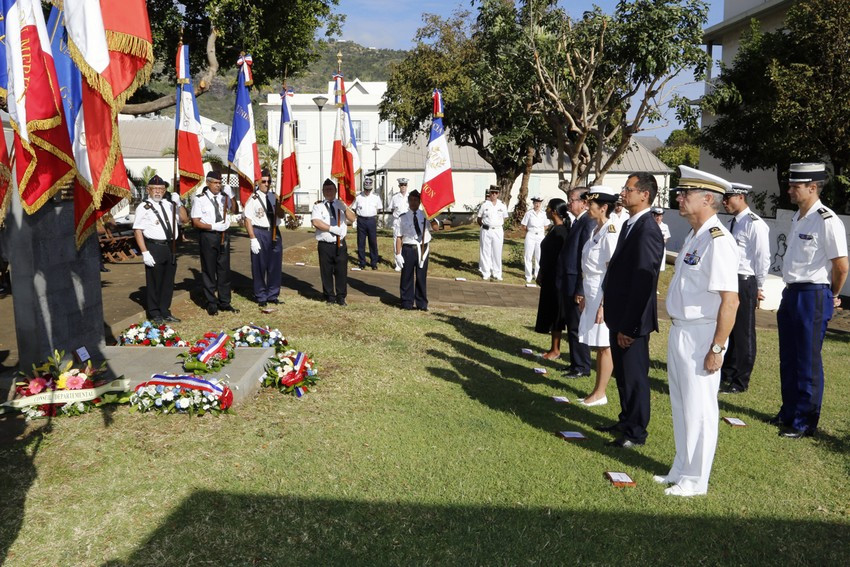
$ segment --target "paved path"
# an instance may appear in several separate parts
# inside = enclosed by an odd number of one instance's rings
[[[453,279],[432,277],[428,279],[429,303],[436,307],[442,304],[455,304],[536,309],[539,290],[522,285],[504,284],[474,280],[459,282]],[[102,290],[107,341],[135,320],[143,317],[144,264],[139,260],[107,265],[111,271],[102,276]],[[399,274],[381,265],[380,271],[349,271],[349,302],[379,302],[393,306],[399,305]],[[200,264],[196,242],[190,241],[180,247],[175,290],[175,305],[179,305],[186,294],[199,297]],[[9,369],[17,366],[17,350],[12,299],[10,294],[0,299],[0,374],[7,374]],[[299,294],[306,297],[321,299],[321,285],[318,267],[288,265],[284,265],[283,295]],[[232,259],[232,281],[235,294],[251,298],[251,287],[249,241],[242,232],[233,238]],[[314,234],[300,230],[284,234],[286,248],[315,246]],[[831,330],[850,332],[850,311],[844,310],[839,312],[830,325]],[[775,312],[758,311],[756,324],[761,328],[776,328]],[[663,299],[659,299],[659,313],[666,316]],[[177,316],[189,314],[176,311]]]

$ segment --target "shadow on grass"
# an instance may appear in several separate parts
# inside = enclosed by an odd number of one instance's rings
[[[696,565],[701,564],[842,564],[847,558],[850,529],[846,524],[771,518],[701,517],[686,513],[649,514],[640,512],[578,510],[477,505],[444,505],[397,502],[374,502],[273,495],[248,495],[221,491],[199,490],[189,495],[126,560],[114,559],[103,563],[104,567],[155,565],[413,565],[436,564],[467,565],[558,564]]]
[[[519,417],[525,423],[552,435],[561,430],[580,430],[588,439],[579,446],[588,450],[609,455],[616,455],[623,464],[659,475],[669,468],[663,464],[636,451],[629,451],[603,446],[611,437],[598,434],[591,426],[601,425],[608,421],[581,406],[572,404],[565,406],[555,403],[550,396],[534,392],[522,383],[543,383],[571,391],[572,398],[582,393],[572,387],[564,388],[560,383],[535,375],[530,368],[506,362],[491,356],[487,352],[437,334],[429,334],[428,336],[449,345],[458,351],[463,357],[447,357],[445,353],[432,350],[426,351],[429,356],[443,360],[452,365],[451,369],[432,367],[426,369],[435,377],[460,385],[470,398],[494,410]]]
[[[360,292],[369,297],[377,297],[382,304],[397,307],[401,304],[399,296],[392,294],[382,287],[373,285],[365,282],[356,277],[349,274],[348,280],[348,286]]]
[[[461,273],[476,275],[479,275],[478,266],[478,262],[467,262],[456,257],[432,252],[430,255],[430,262],[434,263],[442,267]]]

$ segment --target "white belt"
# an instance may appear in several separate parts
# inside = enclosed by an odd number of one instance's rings
[[[702,319],[690,320],[686,320],[672,319],[672,325],[682,327],[696,326],[709,325],[716,324],[716,321],[712,320]]]

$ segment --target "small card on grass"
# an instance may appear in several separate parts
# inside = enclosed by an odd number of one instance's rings
[[[525,287],[530,288],[536,288],[537,286],[537,285],[532,283],[529,283],[525,284]]]
[[[534,368],[534,372],[537,374],[547,374],[547,370],[544,368],[536,367],[538,368]]]
[[[732,417],[722,417],[723,421],[724,421],[731,426],[736,427],[746,427],[747,425],[745,422],[738,418]]]
[[[79,363],[84,363],[92,358],[91,357],[87,350],[86,346],[82,346],[75,350],[74,353],[75,358],[77,359]]]
[[[604,473],[604,477],[610,481],[612,485],[619,487],[632,487],[636,486],[635,481],[627,474],[623,472],[618,472],[608,471]]]
[[[522,354],[530,355],[533,354],[533,350],[529,348],[522,348],[521,351]]]
[[[456,276],[455,281],[466,281],[468,280],[464,277],[457,277]]]
[[[275,308],[266,307],[261,309],[261,312],[265,314],[269,314],[274,312],[277,311]]]
[[[351,271],[362,271],[362,269],[358,267],[353,267],[352,266]]]
[[[556,434],[565,440],[583,440],[587,439],[583,433],[576,431],[560,431]]]
[[[563,396],[553,396],[552,398],[555,402],[560,403],[570,403],[569,399],[567,397]]]
[[[305,262],[295,262],[294,265],[299,266],[304,266],[306,265]]]

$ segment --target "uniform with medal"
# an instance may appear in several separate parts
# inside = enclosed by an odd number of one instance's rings
[[[280,303],[279,297],[282,275],[282,236],[280,228],[284,223],[284,219],[276,214],[277,200],[275,193],[269,190],[269,181],[270,173],[263,169],[260,185],[246,202],[243,213],[246,228],[251,239],[251,265],[254,297],[256,302],[262,307],[269,303]]]
[[[172,194],[170,199],[150,196],[136,208],[133,227],[137,245],[142,253],[145,265],[146,287],[146,317],[152,321],[177,321],[170,309],[172,300],[177,260],[172,245],[179,234],[179,227],[181,220],[179,198]],[[156,174],[148,183],[149,191],[155,187],[163,191],[169,185]]]
[[[780,369],[782,404],[778,414],[771,422],[784,428],[779,432],[783,437],[797,438],[816,433],[820,416],[824,385],[824,373],[821,352],[828,322],[832,317],[834,308],[840,305],[839,293],[846,280],[848,271],[848,251],[845,227],[835,213],[820,201],[819,195],[826,180],[826,172],[824,163],[799,163],[791,165],[789,176],[789,198],[800,207],[793,217],[783,264],[783,279],[786,284],[777,314],[780,352]]]
[[[319,264],[323,295],[326,302],[345,306],[347,293],[347,247],[345,239],[347,234],[347,224],[355,220],[354,212],[341,200],[337,198],[337,186],[331,179],[325,179],[322,189],[324,199],[313,205],[311,216],[311,223],[314,228],[317,242]]]
[[[738,303],[738,248],[736,242],[717,216],[722,197],[732,185],[715,175],[680,165],[681,176],[678,197],[680,214],[686,218],[692,227],[676,260],[675,271],[666,299],[666,308],[672,320],[668,341],[667,365],[675,444],[675,458],[667,475],[654,478],[658,483],[672,484],[664,493],[676,496],[692,496],[706,493],[718,437],[719,411],[717,400],[723,354],[733,325]]]
[[[407,310],[417,309],[427,311],[428,305],[426,282],[428,265],[428,260],[431,237],[428,221],[419,207],[421,201],[419,192],[414,190],[407,196],[410,204],[408,211],[400,215],[394,227],[396,260],[401,267],[400,287],[401,307]]]

